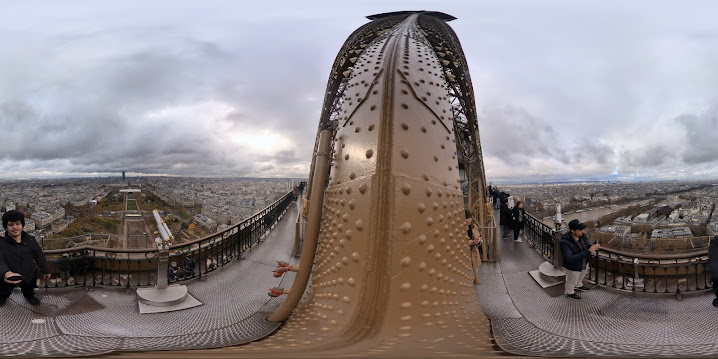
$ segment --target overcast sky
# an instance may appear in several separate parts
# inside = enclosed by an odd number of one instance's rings
[[[492,182],[565,178],[665,179],[684,178],[718,178],[718,2],[712,1],[393,1],[383,0],[355,2],[331,1],[0,1],[0,178],[101,175],[135,173],[198,176],[307,177],[327,78],[336,53],[352,31],[368,21],[365,15],[400,10],[436,10],[458,17],[450,23],[462,42],[474,83],[487,179]]]

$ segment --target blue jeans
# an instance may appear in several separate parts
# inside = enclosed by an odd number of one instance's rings
[[[506,224],[502,225],[502,238],[508,238],[509,229],[509,225],[504,225]]]

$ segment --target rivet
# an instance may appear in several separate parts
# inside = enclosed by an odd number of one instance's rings
[[[423,203],[419,203],[418,208],[419,213],[423,213],[425,210],[425,205]]]
[[[350,180],[354,180],[356,177],[356,175],[353,171],[349,176]]]
[[[355,205],[355,202],[352,198],[348,204],[348,205],[350,209],[354,209]]]
[[[361,231],[363,229],[363,225],[364,225],[362,220],[360,219],[356,221],[355,225],[357,230]]]
[[[356,252],[355,251],[352,255],[352,261],[353,259],[356,263],[360,258],[359,254]]]
[[[405,195],[409,195],[411,191],[411,187],[409,183],[404,183],[402,186],[402,191]]]
[[[431,226],[433,223],[433,219],[432,217],[428,217],[426,222],[428,226]]]
[[[401,304],[401,308],[411,308],[412,306],[411,302],[405,302]]]
[[[361,194],[365,194],[365,193],[367,189],[367,185],[365,183],[360,185],[359,190]]]
[[[408,130],[408,124],[404,123],[402,123],[401,126],[404,130]]]
[[[411,258],[407,256],[407,257],[402,258],[400,262],[402,266],[406,267],[407,266],[410,264],[411,260]]]
[[[368,159],[372,157],[373,155],[373,151],[372,149],[368,149],[366,152],[366,156]]]
[[[427,238],[424,234],[420,235],[419,238],[420,244],[424,244],[426,242]]]
[[[409,156],[409,152],[405,149],[401,149],[400,154],[401,152],[401,156],[405,159],[407,159]]]
[[[368,127],[368,131],[372,131],[374,127],[374,124],[370,124]]]
[[[355,284],[355,280],[353,278],[349,278],[347,281],[348,284],[352,286],[356,285]]]
[[[342,299],[342,301],[345,301],[343,302],[347,303],[351,302],[350,298],[348,296],[344,296]]]
[[[350,156],[348,155],[350,154],[346,154],[344,158],[346,159],[344,160],[348,160]]]
[[[435,162],[438,162],[438,158],[439,157],[435,156],[433,158]]]
[[[345,237],[349,239],[351,239],[352,232],[351,230],[347,230],[345,233]]]
[[[402,233],[407,234],[411,231],[411,224],[408,222],[404,222],[401,227],[401,229]]]
[[[431,196],[433,192],[431,188],[427,188],[426,190],[426,194],[428,198],[429,197]]]

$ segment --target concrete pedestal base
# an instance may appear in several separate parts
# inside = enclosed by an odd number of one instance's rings
[[[202,304],[189,294],[185,285],[179,285],[175,284],[162,289],[156,288],[138,288],[136,291],[140,313],[152,313],[174,311],[194,307]]]
[[[534,270],[529,272],[529,273],[540,286],[544,289],[550,287],[563,283],[565,280],[565,273],[559,269],[556,269],[550,262],[546,261],[540,265],[538,270]]]

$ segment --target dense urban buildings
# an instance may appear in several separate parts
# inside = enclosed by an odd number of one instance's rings
[[[25,213],[27,218],[25,229],[40,239],[60,235],[76,219],[66,211],[71,208],[93,207],[102,201],[116,203],[110,210],[99,212],[104,221],[114,221],[119,224],[124,211],[133,212],[140,206],[141,216],[155,208],[144,208],[155,204],[141,201],[149,195],[159,198],[168,205],[192,209],[192,214],[187,220],[197,227],[203,227],[201,233],[210,233],[240,222],[288,193],[299,180],[285,179],[229,178],[133,177],[123,177],[124,181],[121,177],[56,179],[0,180],[0,215],[8,210],[19,209]],[[116,235],[120,229],[107,225],[109,235]],[[131,206],[123,207],[124,196],[131,196]],[[163,213],[181,218],[186,213]],[[140,231],[139,235],[147,235],[147,231]]]
[[[718,217],[713,213],[718,202],[718,180],[699,181],[614,182],[563,183],[498,186],[500,191],[508,193],[516,199],[525,200],[527,212],[540,218],[553,217],[559,204],[564,214],[594,210],[601,215],[591,219],[597,231],[621,237],[649,238],[682,238],[718,235]],[[611,222],[601,223],[599,218],[604,216],[609,217]],[[629,212],[611,219],[610,214],[618,213]],[[607,210],[598,211],[599,207]]]

